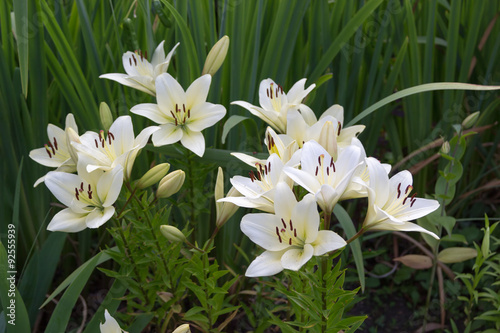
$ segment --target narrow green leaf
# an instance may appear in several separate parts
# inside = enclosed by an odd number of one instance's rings
[[[29,43],[28,36],[29,38],[28,27],[29,27],[28,2],[27,0],[15,0],[13,4],[15,16],[15,24],[16,28],[17,44],[19,59],[19,64],[21,75],[21,81],[23,94],[26,99],[28,90],[28,59]]]
[[[365,285],[364,264],[362,254],[361,246],[359,238],[350,243],[350,248],[352,251],[359,278],[362,291],[364,291]],[[356,234],[356,230],[353,222],[351,218],[347,212],[344,208],[337,204],[334,208],[333,212],[344,230],[348,238],[352,237]]]
[[[321,75],[341,49],[354,34],[363,23],[384,0],[372,0],[367,2],[343,28],[341,32],[337,36],[330,46],[325,52],[313,71],[308,80],[310,82],[315,82]]]
[[[500,86],[490,86],[471,84],[451,82],[439,82],[435,83],[431,83],[419,85],[415,87],[408,88],[397,92],[381,100],[363,111],[350,121],[345,127],[353,125],[373,112],[383,106],[398,99],[411,95],[423,92],[439,90],[474,90],[478,91],[487,90],[500,90]]]
[[[245,120],[250,118],[242,116],[236,115],[232,115],[234,116],[229,117],[225,123],[224,124],[221,139],[222,144],[224,144],[226,140],[226,138],[230,130],[239,123]]]

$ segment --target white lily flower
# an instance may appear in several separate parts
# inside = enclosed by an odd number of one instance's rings
[[[276,154],[272,154],[263,164],[256,164],[256,172],[249,172],[250,177],[235,176],[229,180],[233,186],[242,196],[240,197],[228,197],[217,200],[219,202],[230,202],[240,207],[259,209],[266,212],[274,213],[274,206],[275,188],[278,183],[286,182],[290,188],[293,183],[282,171],[284,166],[281,160]]]
[[[276,192],[274,205],[275,214],[258,213],[245,215],[241,222],[241,231],[254,242],[266,250],[263,254],[257,257],[248,268],[245,275],[251,277],[270,276],[278,273],[285,269],[297,271],[313,256],[319,256],[331,251],[344,247],[346,243],[339,235],[330,230],[319,230],[320,219],[314,197],[311,193],[307,195],[298,203],[293,193],[287,184],[281,183],[276,186]]]
[[[87,132],[80,137],[80,143],[76,142],[72,143],[76,151],[87,156],[88,160],[87,171],[91,172],[98,169],[109,171],[113,169],[118,165],[123,166],[125,179],[129,179],[134,162],[139,152],[147,143],[150,137],[155,131],[159,130],[159,126],[152,126],[145,128],[136,138],[134,134],[132,121],[130,116],[121,116],[115,120],[105,135],[105,133],[102,129],[99,134],[91,131]]]
[[[86,228],[98,228],[112,217],[115,211],[113,204],[118,198],[123,182],[123,167],[119,165],[109,172],[105,172],[101,170],[97,170],[91,173],[87,172],[86,166],[88,161],[86,156],[79,154],[78,174],[73,174],[54,171],[47,174],[45,181],[46,186],[59,201],[68,207],[56,214],[48,225],[47,229],[51,231],[78,232]]]
[[[386,171],[382,164],[377,160],[373,158],[367,158],[366,163],[370,176],[368,189],[368,212],[362,227],[372,230],[386,230],[409,231],[415,231],[427,233],[437,239],[440,239],[437,235],[414,223],[408,221],[422,217],[434,211],[440,207],[439,202],[435,200],[420,198],[416,198],[416,193],[409,197],[412,187],[412,176],[410,172],[405,170],[398,173],[389,179]]]
[[[314,140],[323,146],[335,160],[338,149],[348,147],[351,143],[352,139],[364,130],[365,125],[359,125],[343,128],[343,107],[339,105],[333,105],[324,112],[318,121],[312,124],[308,124],[298,112],[289,112],[287,119],[287,135],[296,140],[301,148],[306,141]]]
[[[151,63],[147,60],[147,53],[126,51],[122,58],[123,64],[126,74],[116,73],[104,74],[99,77],[113,80],[125,85],[142,91],[154,96],[156,95],[155,80],[160,74],[167,72],[173,53],[179,44],[178,42],[165,58],[164,46],[164,40],[158,46],[155,51],[152,58]]]
[[[105,321],[104,323],[100,323],[100,333],[128,333],[123,330],[120,327],[118,323],[109,313],[107,309],[105,309]]]
[[[71,129],[73,133],[78,133],[78,129],[74,117],[71,113],[66,116],[66,128],[64,130],[52,124],[47,125],[47,131],[49,142],[43,146],[45,147],[32,150],[29,155],[33,160],[42,165],[57,168],[56,171],[66,172],[71,173],[76,171],[76,159],[72,157],[74,156],[73,148],[70,143],[71,140],[78,140],[78,135],[76,134],[76,137],[70,137],[67,131]],[[35,182],[34,187],[44,181],[45,175]]]
[[[297,166],[300,162],[300,156],[298,144],[292,139],[286,135],[278,135],[271,127],[267,127],[264,141],[270,155],[277,154],[283,163],[284,165]],[[266,164],[265,160],[260,159],[241,153],[231,153],[231,154],[250,166],[255,167],[256,164]]]
[[[314,141],[310,141],[305,143],[302,150],[301,163],[301,170],[285,166],[283,170],[288,176],[298,184],[314,195],[318,204],[326,214],[331,214],[335,205],[340,199],[350,182],[355,169],[363,162],[360,160],[361,152],[359,147],[352,145],[347,147],[340,152],[336,160],[320,145]]]
[[[148,118],[160,125],[160,129],[153,134],[152,139],[154,146],[161,146],[171,144],[180,140],[182,145],[199,156],[203,156],[205,149],[205,139],[200,131],[213,125],[223,118],[226,112],[225,107],[219,104],[210,103],[206,101],[211,81],[211,75],[207,74],[202,76],[193,82],[185,92],[181,86],[170,74],[166,73],[157,77],[156,81],[157,97],[157,104],[147,103],[137,105],[132,108],[131,112]]]
[[[244,107],[254,115],[260,118],[275,129],[280,133],[285,133],[287,128],[287,114],[289,110],[298,110],[306,122],[311,124],[316,122],[316,117],[311,109],[307,106],[302,104],[302,100],[314,89],[315,84],[310,85],[306,90],[305,85],[306,79],[302,79],[295,83],[288,93],[284,93],[283,88],[271,79],[265,79],[260,83],[259,92],[259,96],[260,108],[244,101],[235,101],[230,103]]]

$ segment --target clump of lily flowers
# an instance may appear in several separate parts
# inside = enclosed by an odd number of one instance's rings
[[[247,177],[235,176],[229,181],[241,196],[228,196],[218,201],[265,212],[246,214],[241,221],[241,231],[265,251],[250,264],[245,275],[251,277],[271,276],[285,269],[298,270],[314,256],[320,256],[332,251],[341,249],[354,239],[345,240],[331,229],[332,214],[335,206],[346,199],[368,198],[368,207],[366,217],[356,237],[369,230],[391,230],[424,232],[438,239],[435,234],[410,221],[420,218],[438,209],[438,201],[416,197],[412,192],[412,174],[406,170],[389,177],[391,166],[366,155],[365,150],[357,135],[365,129],[363,125],[344,127],[343,107],[335,104],[324,112],[318,120],[312,110],[302,102],[315,85],[305,88],[305,79],[299,80],[286,95],[283,88],[270,79],[261,82],[259,93],[260,108],[243,101],[232,102],[245,108],[268,124],[265,141],[270,156],[264,161],[241,153],[232,153],[236,157],[255,168]],[[296,193],[309,193],[301,198]]]

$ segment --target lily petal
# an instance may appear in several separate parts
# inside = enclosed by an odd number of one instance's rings
[[[249,266],[246,272],[245,271],[245,276],[250,277],[258,277],[271,276],[277,274],[283,270],[281,263],[281,258],[284,251],[265,251],[259,256],[255,258]]]
[[[174,143],[180,140],[183,136],[183,132],[181,128],[171,123],[167,123],[159,126],[161,128],[152,134],[152,142],[155,147],[162,146]]]
[[[99,227],[109,220],[113,215],[116,209],[112,206],[105,208],[101,210],[97,208],[87,215],[85,222],[87,227],[92,228],[97,228]]]
[[[244,215],[242,219],[240,227],[243,233],[251,239],[255,243],[265,249],[271,251],[278,251],[283,250],[289,247],[289,245],[284,243],[280,243],[278,236],[276,233],[276,227],[281,224],[278,216],[272,214],[258,213]]]
[[[339,249],[347,245],[346,241],[336,233],[330,230],[320,230],[315,241],[310,244],[314,247],[314,255],[317,256],[322,255],[328,252]]]
[[[84,230],[87,226],[85,221],[87,214],[80,214],[73,212],[70,208],[66,208],[55,215],[47,227],[47,230],[51,231],[72,232],[78,232]]]
[[[313,246],[309,244],[305,244],[303,249],[292,248],[286,251],[283,255],[281,259],[281,263],[283,268],[292,270],[297,271],[308,261],[312,258],[314,251]]]
[[[205,141],[203,136],[200,132],[194,131],[188,130],[190,129],[186,129],[183,131],[183,135],[181,139],[181,144],[185,147],[193,152],[197,155],[201,157],[203,156],[205,149]]]

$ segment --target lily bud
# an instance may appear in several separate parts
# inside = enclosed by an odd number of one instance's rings
[[[176,243],[184,242],[186,239],[185,235],[177,228],[173,226],[169,225],[160,225],[160,230],[163,236],[166,238],[171,242]]]
[[[137,186],[139,189],[143,189],[148,187],[156,183],[162,179],[168,172],[170,167],[170,163],[164,163],[157,165],[152,168],[145,173],[137,182]]]
[[[78,161],[78,157],[76,151],[71,143],[72,142],[81,143],[80,138],[78,134],[74,129],[70,127],[66,127],[65,131],[66,133],[66,139],[67,143],[68,151],[71,157],[75,163]]]
[[[218,172],[215,188],[216,214],[216,224],[218,228],[222,227],[227,221],[236,211],[239,207],[232,203],[228,202],[217,202],[224,197],[224,183],[223,172],[221,167],[219,167]],[[236,197],[241,195],[233,186],[228,193],[226,197]]]
[[[101,125],[102,125],[104,130],[109,130],[109,129],[113,123],[113,118],[109,107],[105,102],[101,102],[99,109]]]
[[[330,121],[326,121],[321,130],[319,136],[318,143],[336,160],[338,155],[337,154],[337,134],[339,131],[335,125]]]
[[[229,45],[229,36],[225,35],[214,45],[207,56],[203,70],[201,75],[209,74],[213,76],[218,70],[220,68],[226,57]]]
[[[188,324],[184,324],[175,329],[172,333],[191,333],[190,328]]]
[[[163,178],[161,180],[157,192],[157,198],[166,198],[171,196],[179,191],[183,184],[185,179],[185,172],[181,170],[177,170],[168,174]]]
[[[444,154],[449,154],[450,150],[450,145],[448,141],[446,141],[442,144],[441,148],[441,152]]]
[[[462,128],[464,129],[468,129],[472,127],[477,121],[479,117],[480,113],[480,111],[476,111],[465,118],[462,123]]]

